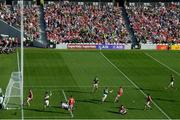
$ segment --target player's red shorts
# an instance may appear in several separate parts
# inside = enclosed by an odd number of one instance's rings
[[[69,105],[69,109],[73,109],[74,104],[70,104],[72,105]]]

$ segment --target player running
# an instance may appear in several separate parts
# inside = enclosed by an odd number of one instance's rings
[[[106,99],[109,92],[112,93],[113,91],[114,90],[109,91],[107,87],[103,90],[103,94],[102,101],[103,103]]]
[[[168,85],[168,89],[169,87],[174,88],[174,81],[175,79],[173,75],[171,73],[170,84]]]
[[[123,89],[120,85],[119,91],[118,89],[117,95],[114,101],[114,102],[118,102],[119,100],[119,96],[120,98],[123,94]]]
[[[72,95],[71,95],[68,101],[69,108],[67,109],[72,112],[75,102],[75,101]]]
[[[94,80],[93,81],[93,88],[92,93],[95,93],[96,92],[98,88],[99,80],[97,76],[96,76]]]
[[[148,94],[147,99],[147,101],[145,105],[145,110],[148,108],[152,109],[152,107],[150,105],[151,101],[152,103],[152,99],[150,95],[151,94]]]
[[[28,93],[27,101],[26,101],[28,105],[29,107],[30,105],[30,100],[31,102],[33,98],[33,94],[32,89],[29,89],[29,95]]]
[[[50,104],[49,99],[52,94],[51,91],[49,94],[46,90],[44,98],[44,108],[50,107],[49,106],[49,102]]]

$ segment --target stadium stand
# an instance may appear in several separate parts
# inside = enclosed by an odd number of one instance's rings
[[[180,43],[180,31],[179,26],[180,28],[179,18],[180,8],[179,3],[139,3],[137,4],[133,3],[135,4],[130,4],[130,6],[126,6],[130,19],[137,37],[141,42],[145,43],[149,42],[150,43]]]
[[[56,41],[60,43],[125,43],[130,41],[130,38],[126,28],[125,25],[124,21],[121,14],[121,8],[116,6],[112,7],[114,5],[105,3],[101,4],[85,3],[79,3],[81,4],[70,2],[61,2],[57,3],[45,4],[45,18],[47,29],[46,27],[47,35],[48,39],[52,41]]]
[[[55,43],[131,43],[131,38],[129,32],[126,27],[126,23],[122,15],[122,8],[117,6],[113,6],[113,3],[73,2],[64,2],[52,2],[44,4],[44,16],[46,32],[45,38],[47,37],[48,40]],[[126,6],[126,11],[127,11],[136,36],[138,40],[142,43],[180,43],[180,28],[179,19],[180,7],[178,2],[176,3],[137,3],[130,3],[130,5]],[[26,40],[34,41],[40,38],[40,30],[39,26],[40,22],[39,13],[39,6],[35,5],[26,5],[24,8],[24,29],[27,36]],[[4,3],[0,3],[0,19],[6,22],[11,26],[18,28],[20,28],[20,7],[17,5],[7,5]]]
[[[35,40],[39,38],[39,29],[38,22],[39,24],[38,19],[39,21],[38,14],[38,6],[34,5],[28,6],[28,5],[24,7],[24,27],[25,35],[29,36],[28,37],[27,39]],[[4,3],[0,3],[0,19],[1,19],[10,25],[16,27],[16,28],[20,28],[20,23],[21,19],[20,14],[20,6],[18,5],[7,5]]]

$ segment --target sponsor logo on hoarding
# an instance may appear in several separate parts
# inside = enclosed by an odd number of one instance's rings
[[[157,50],[168,50],[168,45],[157,45],[156,49],[157,47]]]
[[[96,45],[90,44],[68,44],[67,47],[69,49],[96,49]]]
[[[171,50],[180,50],[180,45],[172,45],[171,48]]]
[[[96,45],[96,49],[112,49],[121,50],[125,49],[125,46],[123,45]]]

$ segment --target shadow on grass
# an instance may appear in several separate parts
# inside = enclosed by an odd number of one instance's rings
[[[144,110],[144,108],[135,108],[129,107],[126,109],[131,110]]]
[[[64,114],[68,114],[70,113],[60,112],[50,110],[48,110],[48,108],[44,110],[45,109],[39,109],[29,108],[31,109],[25,108],[24,110],[32,111],[36,112],[40,112],[51,113],[57,113]]]
[[[61,109],[61,107],[59,106],[51,106],[51,108]]]
[[[75,100],[78,102],[82,102],[89,103],[98,104],[102,103],[101,100],[90,99],[88,100]]]
[[[140,89],[134,88],[137,90],[147,91],[156,92],[162,92],[164,90],[159,89],[155,89],[143,88],[140,87]]]
[[[152,99],[161,101],[174,102],[179,102],[179,101],[171,99],[158,98],[154,98]]]
[[[92,93],[90,92],[77,90],[69,90],[64,92],[76,93]]]
[[[107,112],[109,112],[115,114],[121,114],[119,112],[115,111],[108,110]]]
[[[96,104],[100,104],[109,103],[113,103],[110,101],[106,101],[102,103],[102,101],[97,99],[90,99],[88,100],[75,100],[78,102],[82,102]]]

